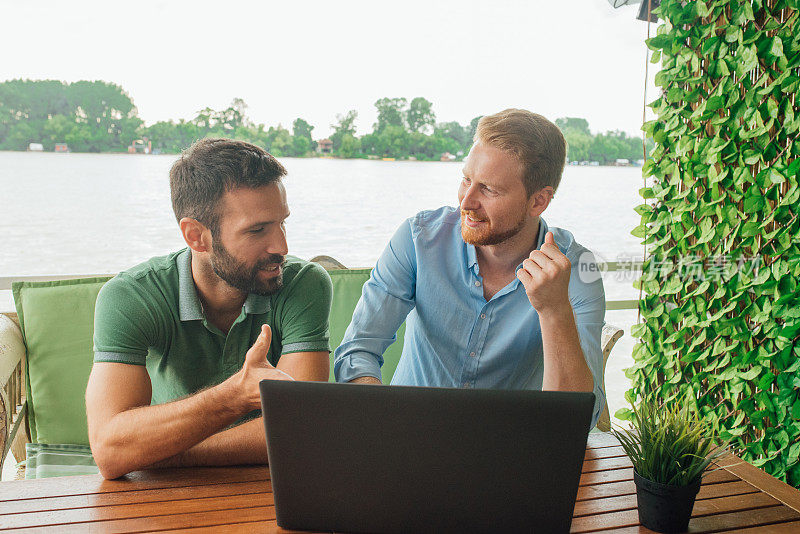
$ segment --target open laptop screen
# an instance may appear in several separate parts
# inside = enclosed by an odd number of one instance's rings
[[[594,402],[593,393],[453,389],[273,381],[261,381],[261,392],[270,468],[278,525],[285,528],[361,532],[486,532],[511,531],[568,532],[571,521]]]

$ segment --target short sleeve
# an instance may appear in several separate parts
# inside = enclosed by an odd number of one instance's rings
[[[152,337],[152,309],[148,308],[141,292],[133,279],[118,275],[103,286],[98,295],[95,307],[93,342],[95,362],[108,362],[144,365]]]
[[[322,351],[330,352],[329,337],[329,316],[331,307],[332,291],[331,279],[323,267],[313,262],[304,265],[295,277],[286,295],[280,318],[282,338],[282,354],[299,352]]]

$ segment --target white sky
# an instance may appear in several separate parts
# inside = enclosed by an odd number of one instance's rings
[[[190,119],[205,106],[224,110],[236,96],[246,100],[249,116],[254,122],[289,127],[298,116],[315,125],[314,138],[326,136],[336,116],[354,108],[359,112],[358,135],[369,133],[376,118],[374,102],[381,97],[424,97],[433,102],[437,120],[468,123],[473,117],[511,107],[524,107],[553,119],[563,116],[587,117],[592,131],[618,129],[641,136],[646,24],[635,19],[638,6],[613,9],[606,0],[443,0],[364,1],[350,0],[306,1],[220,1],[0,0],[0,81],[16,78],[111,81],[127,89],[147,126],[159,120]],[[651,85],[647,100],[656,98]]]

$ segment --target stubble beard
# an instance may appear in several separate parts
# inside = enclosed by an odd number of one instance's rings
[[[268,258],[260,260],[251,268],[246,267],[243,263],[238,261],[224,246],[219,240],[213,247],[211,258],[211,266],[214,273],[229,285],[244,292],[267,296],[277,293],[283,286],[283,271],[277,276],[263,281],[257,276],[260,271],[278,264],[282,266],[285,260],[283,256],[272,254]]]
[[[461,231],[462,239],[467,243],[476,246],[489,246],[502,244],[517,235],[524,228],[525,219],[523,216],[514,227],[503,231],[493,231],[490,223],[486,229],[479,230],[468,227],[465,223],[465,217],[473,213],[469,211],[461,210]]]

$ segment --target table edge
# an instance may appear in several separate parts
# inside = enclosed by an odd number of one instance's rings
[[[724,469],[769,495],[800,514],[800,490],[776,478],[732,453],[726,453],[715,463]]]

